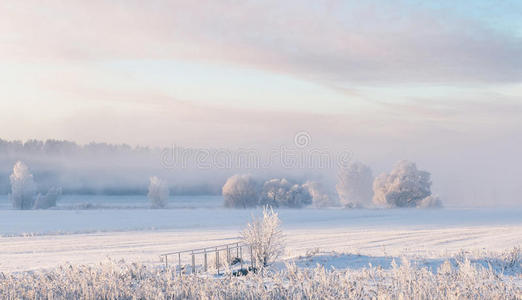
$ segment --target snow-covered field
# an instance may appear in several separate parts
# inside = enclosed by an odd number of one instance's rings
[[[0,207],[0,272],[7,274],[23,274],[27,271],[55,272],[57,267],[66,265],[79,266],[111,265],[115,262],[126,261],[119,268],[128,268],[127,263],[135,263],[152,268],[161,268],[160,253],[218,245],[236,241],[239,237],[239,232],[258,210],[246,210],[226,209],[221,207],[221,197],[187,197],[170,204],[168,209],[149,209],[142,198],[109,197],[101,198],[83,196],[66,198],[56,209],[22,211],[9,209],[5,202]],[[493,264],[493,273],[486,276],[495,276],[499,274],[519,292],[522,287],[522,274],[519,260],[510,272],[502,270],[505,256],[522,244],[522,209],[518,208],[449,208],[429,210],[411,209],[307,209],[279,209],[287,244],[286,253],[280,263],[295,261],[302,270],[320,265],[329,270],[353,270],[352,276],[369,276],[369,270],[390,272],[386,276],[398,271],[393,262],[409,261],[417,268],[425,268],[434,274],[448,259],[456,268],[463,267],[456,262],[466,257],[474,264],[486,268]],[[408,270],[420,277],[419,269]],[[188,256],[182,259],[188,261]]]
[[[178,250],[217,245],[236,240],[240,231],[254,214],[258,214],[260,210],[247,210],[225,209],[220,207],[221,197],[194,197],[193,202],[188,198],[179,200],[168,209],[148,209],[142,200],[131,199],[126,203],[120,195],[110,206],[91,196],[79,201],[75,198],[63,201],[58,209],[21,211],[4,208],[0,210],[0,271],[19,271],[49,268],[66,263],[82,263],[93,264],[110,258],[154,264],[159,263],[159,254]],[[283,209],[279,210],[288,245],[286,257],[294,257],[315,249],[363,255],[367,258],[357,263],[364,265],[376,258],[408,256],[414,258],[438,259],[451,256],[460,251],[502,251],[522,244],[522,208],[490,209],[446,208],[433,210],[401,209],[357,210],[333,209]],[[110,208],[98,209],[71,209],[74,205],[86,201]],[[175,208],[186,207],[192,202],[192,208]]]

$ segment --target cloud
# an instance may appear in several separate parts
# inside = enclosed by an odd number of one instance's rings
[[[154,1],[150,2],[132,1],[115,2],[97,1],[51,1],[44,6],[36,2],[7,1],[0,4],[0,33],[3,38],[0,57],[11,59],[105,60],[116,59],[188,59],[231,63],[291,74],[295,76],[342,86],[357,84],[375,84],[425,82],[436,83],[517,82],[522,79],[522,40],[513,33],[492,28],[479,19],[402,2],[392,4],[377,2],[337,2],[323,1],[307,3],[292,1],[287,2],[197,1]]]

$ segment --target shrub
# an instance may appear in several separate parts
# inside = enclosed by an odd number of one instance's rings
[[[241,233],[242,238],[245,243],[249,244],[252,250],[255,263],[258,268],[263,268],[268,266],[278,259],[283,254],[285,246],[284,237],[280,228],[281,222],[276,212],[271,208],[264,207],[262,218],[257,217],[253,217],[253,219]]]

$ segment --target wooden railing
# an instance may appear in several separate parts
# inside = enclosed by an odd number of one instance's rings
[[[209,262],[209,258],[214,258],[214,266],[218,275],[222,269],[223,269],[238,265],[243,270],[244,265],[254,267],[254,258],[250,245],[242,242],[236,242],[216,246],[178,251],[161,254],[160,257],[165,264],[165,268],[169,268],[169,261],[177,263],[178,272],[182,275],[182,272],[189,273],[195,273],[199,271],[208,272],[210,267]],[[190,258],[190,264],[182,264],[182,258],[184,262],[187,258],[187,254]],[[249,261],[244,259],[250,257]],[[187,270],[190,265],[190,272]],[[220,257],[224,253],[224,257]]]

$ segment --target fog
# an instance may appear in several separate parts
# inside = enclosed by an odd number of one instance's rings
[[[33,176],[37,193],[44,195],[53,187],[61,188],[64,194],[112,194],[127,195],[134,194],[147,195],[150,178],[156,176],[164,180],[170,189],[171,197],[178,195],[220,195],[227,178],[237,174],[249,174],[260,183],[275,178],[285,178],[294,183],[309,186],[305,182],[313,182],[315,187],[320,186],[322,196],[315,195],[317,200],[326,197],[332,204],[340,201],[335,188],[338,183],[339,163],[362,161],[371,168],[375,176],[391,171],[398,161],[405,159],[415,162],[419,169],[431,172],[432,193],[439,196],[444,206],[505,206],[520,205],[521,180],[522,174],[516,160],[517,142],[513,140],[503,144],[494,143],[488,147],[437,149],[430,145],[420,145],[410,150],[399,151],[390,146],[373,149],[362,147],[350,147],[348,152],[339,147],[322,148],[316,145],[296,146],[296,141],[292,137],[285,147],[270,151],[261,149],[217,149],[170,147],[166,148],[131,146],[123,144],[93,143],[81,145],[71,141],[48,140],[44,141],[0,141],[0,192],[5,195],[11,191],[9,177],[16,161],[24,161]],[[282,159],[283,155],[276,151],[285,151],[286,160]],[[318,150],[309,152],[306,147]]]
[[[51,186],[62,187],[63,194],[147,194],[149,177],[156,176],[168,184],[171,195],[220,194],[228,177],[248,173],[258,182],[282,178],[299,185],[314,181],[315,204],[340,202],[337,192],[339,164],[359,161],[371,168],[373,176],[391,172],[398,161],[407,160],[431,174],[431,193],[439,196],[444,206],[501,206],[522,205],[522,149],[522,52],[520,4],[514,2],[479,5],[409,1],[394,3],[312,1],[303,6],[302,1],[232,2],[220,2],[204,5],[190,1],[161,1],[153,2],[53,2],[41,7],[36,1],[16,1],[0,5],[0,36],[8,37],[0,49],[0,129],[0,184],[0,194],[10,192],[9,174],[18,159],[26,164],[34,175],[37,192],[45,195]],[[345,206],[359,206],[350,199],[344,194]],[[181,152],[181,159],[172,153]]]

